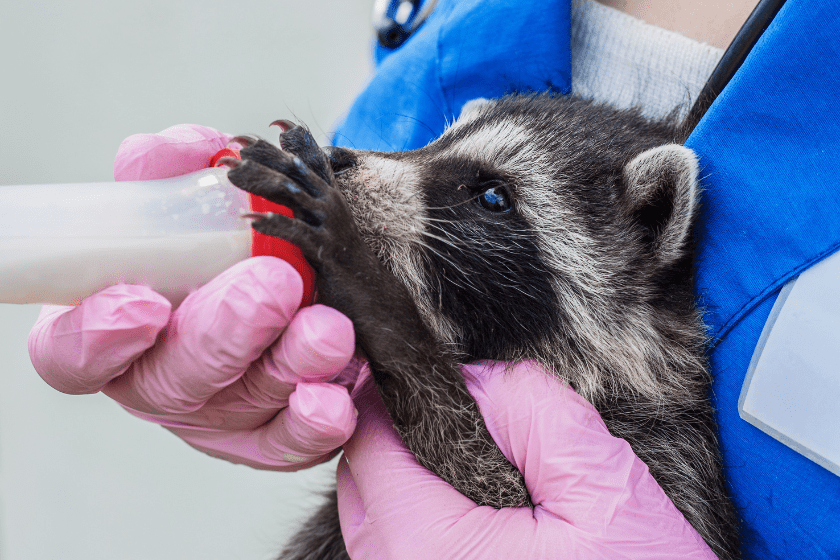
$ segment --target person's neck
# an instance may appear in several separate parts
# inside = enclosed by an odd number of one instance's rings
[[[600,3],[612,7],[655,26],[679,33],[687,37],[722,49],[726,49],[758,2],[758,0],[648,0],[643,2],[635,0],[595,0]]]

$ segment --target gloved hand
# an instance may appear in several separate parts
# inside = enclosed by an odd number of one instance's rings
[[[237,264],[188,296],[173,313],[169,301],[146,286],[116,285],[87,298],[77,307],[45,306],[29,337],[29,351],[34,366],[44,380],[59,391],[74,394],[104,392],[137,416],[163,425],[189,444],[212,455],[261,469],[296,470],[322,462],[332,457],[355,429],[356,413],[347,389],[356,379],[359,363],[348,365],[356,345],[352,323],[338,311],[318,304],[298,311],[303,288],[299,274],[287,263],[271,257],[254,257]],[[162,178],[201,169],[232,137],[208,128],[182,124],[155,135],[136,135],[123,142],[114,168],[118,180]]]
[[[338,495],[341,526],[350,557],[359,560],[431,558],[454,559],[626,559],[714,559],[713,553],[670,501],[626,441],[611,436],[596,410],[567,386],[550,377],[535,363],[522,363],[505,372],[505,364],[491,363],[464,367],[470,391],[476,399],[490,432],[504,454],[523,474],[535,508],[481,508],[417,463],[395,432],[365,369],[353,393],[360,415],[356,431],[344,447],[345,453],[338,466]]]
[[[135,134],[125,139],[119,147],[114,166],[115,181],[148,180],[162,179],[186,174],[208,167],[212,157],[231,142],[233,136],[209,127],[197,125],[184,124],[172,126],[156,134]]]

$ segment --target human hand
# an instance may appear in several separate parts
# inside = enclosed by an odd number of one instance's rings
[[[157,134],[135,134],[125,139],[119,147],[114,166],[115,181],[148,180],[162,179],[186,174],[208,167],[212,157],[232,141],[233,136],[209,127],[187,124],[171,126]]]
[[[551,377],[536,364],[526,362],[505,369],[505,364],[491,363],[465,366],[465,376],[493,437],[506,457],[522,472],[535,507],[495,509],[475,504],[418,463],[394,431],[371,379],[364,374],[353,393],[360,415],[356,432],[344,446],[345,454],[338,466],[338,497],[342,532],[351,558],[374,560],[380,558],[509,559],[567,558],[571,559],[674,558],[713,559],[713,553],[670,501],[626,441],[611,436],[596,410],[566,385]]]
[[[329,459],[355,428],[355,410],[346,388],[353,383],[359,366],[346,368],[355,346],[352,322],[335,310],[317,305],[298,312],[303,288],[299,274],[285,262],[268,256],[242,261],[190,295],[173,313],[167,300],[145,286],[117,285],[86,298],[79,307],[45,306],[29,337],[30,355],[37,371],[52,387],[72,395],[102,391],[136,415],[163,425],[193,446],[215,456],[264,469],[297,470]],[[117,157],[114,176],[121,180],[157,179],[205,168],[211,157],[232,138],[208,128],[182,124],[156,135],[136,135],[123,142]]]
[[[102,391],[135,415],[164,426],[191,445],[216,457],[262,469],[295,470],[326,461],[350,435],[355,427],[355,409],[345,386],[354,382],[354,369],[346,367],[355,347],[352,323],[338,311],[317,304],[297,312],[302,290],[300,276],[283,260],[258,256],[235,265],[186,298],[173,313],[167,300],[146,286],[116,285],[87,298],[77,307],[45,306],[29,337],[29,350],[34,367],[47,383],[66,394],[82,394]]]

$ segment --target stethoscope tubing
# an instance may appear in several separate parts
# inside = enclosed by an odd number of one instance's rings
[[[684,123],[685,129],[689,132],[693,130],[715,100],[739,69],[761,36],[768,27],[784,4],[786,0],[760,0],[750,15],[740,29],[724,53],[689,111]]]

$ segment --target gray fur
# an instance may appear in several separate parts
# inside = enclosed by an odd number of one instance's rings
[[[650,122],[637,111],[621,111],[579,99],[542,95],[510,97],[497,102],[474,103],[439,140],[420,150],[386,155],[348,151],[355,165],[336,174],[335,181],[349,203],[362,238],[411,295],[426,327],[458,361],[489,359],[511,361],[533,359],[570,384],[599,410],[612,434],[627,440],[681,512],[722,559],[740,556],[734,510],[723,477],[713,412],[708,396],[711,380],[706,362],[704,329],[692,297],[692,233],[698,205],[697,163],[691,151],[679,145],[680,135],[674,122]],[[453,435],[445,420],[457,412],[441,404],[436,423],[420,423],[400,432],[421,461],[439,473],[462,468],[445,463],[446,456],[423,456],[417,449],[432,449]],[[476,217],[475,197],[456,202],[462,191],[501,182],[510,191],[516,222],[488,215],[492,228]],[[281,558],[292,560],[342,558],[313,552],[313,543],[336,530],[337,519],[322,515],[309,521],[307,533],[298,536]],[[419,395],[414,406],[435,406],[435,395],[445,388],[430,386],[423,373],[409,370],[409,387]],[[488,312],[479,304],[452,312],[452,302],[480,301],[484,298],[509,298],[508,312]],[[484,271],[493,272],[496,284],[488,288]]]

